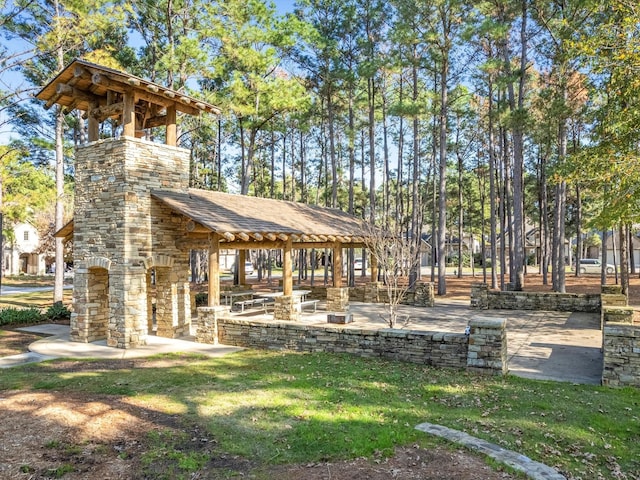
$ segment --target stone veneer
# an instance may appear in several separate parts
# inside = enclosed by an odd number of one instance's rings
[[[301,315],[301,297],[296,295],[288,296],[282,295],[284,296],[275,297],[274,308],[274,320],[287,321],[300,321]]]
[[[631,386],[640,387],[640,326],[627,324],[612,324],[605,324],[603,331],[604,340],[603,345],[603,352],[604,356],[603,361],[602,384],[613,386]]]
[[[541,292],[503,291],[490,291],[488,285],[483,283],[474,283],[471,288],[471,307],[479,309],[502,309],[525,310],[544,310],[578,312],[599,313],[601,308],[600,294],[545,293]]]
[[[123,138],[102,140],[78,147],[76,151],[75,205],[74,210],[74,264],[75,268],[71,336],[74,341],[88,342],[107,337],[108,345],[125,349],[145,344],[151,318],[148,275],[151,268],[156,268],[156,287],[159,294],[156,303],[156,318],[161,336],[179,336],[187,331],[190,319],[190,299],[187,274],[189,262],[188,251],[181,251],[175,245],[180,235],[182,218],[149,195],[153,189],[187,189],[190,151],[183,149],[132,138]]]
[[[314,352],[346,353],[366,357],[379,357],[440,367],[467,369],[483,374],[502,375],[507,372],[507,345],[505,321],[487,318],[471,319],[470,324],[470,334],[416,331],[386,328],[382,329],[359,328],[356,323],[344,327],[333,324],[321,325],[308,325],[290,322],[266,320],[249,320],[229,317],[219,310],[202,307],[198,309],[198,340],[213,344],[216,338],[219,343],[252,348]]]
[[[326,297],[327,301],[326,306],[326,310],[329,312],[343,312],[347,311],[349,303],[349,287],[328,287],[326,290]]]

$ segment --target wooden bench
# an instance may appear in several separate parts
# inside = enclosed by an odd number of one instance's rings
[[[313,312],[315,313],[317,310],[317,306],[319,302],[319,300],[305,300],[300,303],[301,307],[301,310],[305,308],[303,307],[309,306],[313,306]]]

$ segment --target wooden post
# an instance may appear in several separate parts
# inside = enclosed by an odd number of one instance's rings
[[[123,111],[122,115],[123,131],[123,136],[135,137],[135,101],[133,92],[130,91],[123,94]]]
[[[91,111],[99,106],[97,103],[93,102],[89,104],[88,121],[88,141],[91,142],[99,140],[99,123],[98,119],[91,114]]]
[[[286,242],[283,251],[283,296],[291,296],[293,292],[293,286],[292,263],[292,240],[290,236]]]
[[[175,105],[171,105],[173,106],[167,107],[166,120],[166,144],[172,146],[177,146],[177,124],[176,109]]]
[[[342,245],[339,243],[335,243],[333,249],[333,287],[342,287],[343,284],[342,279],[343,266],[342,265]]]
[[[371,282],[377,282],[378,276],[378,261],[376,256],[372,254],[370,257],[371,259],[370,263],[371,265]]]
[[[238,275],[238,285],[242,285],[246,284],[246,272],[245,268],[246,254],[246,250],[238,250],[238,263],[237,267]]]
[[[216,232],[209,235],[209,260],[208,271],[208,306],[211,307],[220,305],[220,289],[219,266],[219,236]]]

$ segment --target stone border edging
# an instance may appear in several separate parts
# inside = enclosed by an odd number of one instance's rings
[[[470,449],[484,454],[519,471],[524,473],[527,477],[533,480],[566,480],[566,477],[557,472],[555,469],[541,463],[532,460],[526,456],[472,436],[460,431],[455,430],[442,426],[429,423],[423,423],[416,426],[416,429],[448,440],[452,442],[461,444]]]

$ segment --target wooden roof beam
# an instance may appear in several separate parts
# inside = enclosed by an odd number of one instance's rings
[[[283,233],[279,233],[275,236],[281,240],[283,241],[287,241],[289,236]]]
[[[208,228],[199,223],[192,220],[188,220],[186,224],[186,228],[187,232],[192,233],[210,233],[212,230]]]
[[[170,98],[166,98],[159,94],[160,90],[157,86],[148,83],[147,88],[150,92],[146,92],[136,89],[135,96],[136,100],[143,100],[153,104],[169,107],[175,105],[177,110],[197,117],[202,109],[187,105]],[[112,80],[106,76],[100,73],[96,73],[92,75],[92,83],[120,93],[126,93],[131,87]],[[201,104],[204,109],[204,104]]]
[[[96,119],[101,122],[108,118],[116,116],[122,115],[124,108],[124,102],[120,102],[109,105],[102,106],[91,110],[90,115]]]
[[[257,241],[263,241],[264,237],[264,236],[259,233],[255,232],[251,233],[250,232],[250,236],[254,238]]]
[[[235,235],[229,232],[228,232],[219,233],[219,235],[223,237],[226,240],[230,242],[234,241],[235,239]]]
[[[277,237],[275,234],[267,232],[268,233],[264,233],[264,235],[267,239],[271,241],[275,241]]]

